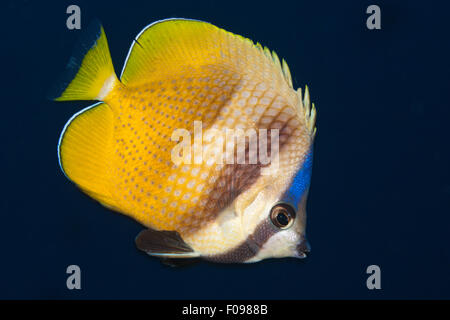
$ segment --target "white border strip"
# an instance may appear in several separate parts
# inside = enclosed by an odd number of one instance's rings
[[[89,106],[74,114],[66,123],[60,135],[58,142],[57,149],[58,159],[59,165],[66,178],[72,181],[66,174],[63,168],[61,161],[60,148],[63,138],[64,135],[67,129],[73,120],[81,114],[101,104],[104,104],[104,102],[98,102],[94,104]]]
[[[167,19],[159,20],[152,23],[148,25],[143,29],[139,32],[139,34],[135,37],[129,50],[122,69],[120,77],[120,81],[122,81],[122,77],[127,65],[129,58],[137,39],[148,29],[153,26],[157,24],[169,21],[177,20],[188,21],[192,21],[209,23],[207,22],[195,19],[181,18],[169,18]]]

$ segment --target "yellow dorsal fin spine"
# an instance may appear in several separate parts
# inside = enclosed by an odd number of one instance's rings
[[[265,54],[267,58],[272,59],[272,57],[270,49],[266,47],[264,47],[264,50],[263,48]]]
[[[116,76],[114,70],[105,33],[99,21],[95,20],[85,31],[76,48],[74,53],[66,67],[66,69],[60,81],[54,87],[49,95],[50,99],[58,101],[77,100],[98,100],[103,101],[108,94],[118,81]]]
[[[282,70],[286,80],[291,88],[293,87],[292,79],[289,67],[288,67],[287,63],[283,58],[282,63]]]
[[[300,110],[299,111],[304,117],[306,121],[306,124],[311,135],[314,138],[317,130],[315,126],[316,120],[316,109],[314,103],[310,103],[310,97],[309,90],[308,86],[305,86],[304,96],[302,92],[301,88],[298,88],[296,92],[297,92],[299,103]]]
[[[280,71],[282,72],[281,65],[279,58],[275,51],[272,51],[272,57],[275,64],[279,70]]]

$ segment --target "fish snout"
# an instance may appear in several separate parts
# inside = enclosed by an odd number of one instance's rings
[[[296,249],[296,257],[302,259],[307,257],[307,252],[308,254],[311,250],[311,247],[308,241],[304,238],[302,238],[302,240],[297,244]]]

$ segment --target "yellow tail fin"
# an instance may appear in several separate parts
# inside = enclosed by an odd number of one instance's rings
[[[99,21],[94,21],[87,29],[80,40],[76,50],[66,67],[66,70],[60,82],[54,87],[49,95],[50,99],[58,101],[77,100],[103,100],[118,81],[113,66],[105,33]]]

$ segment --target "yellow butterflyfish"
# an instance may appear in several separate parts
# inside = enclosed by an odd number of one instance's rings
[[[287,257],[303,258],[310,249],[305,236],[306,218],[306,202],[310,183],[316,112],[314,104],[310,104],[309,90],[294,90],[288,65],[273,52],[249,40],[202,21],[183,19],[169,19],[153,23],[140,32],[132,44],[120,77],[116,77],[103,27],[97,22],[92,24],[78,54],[69,61],[64,80],[56,87],[52,98],[57,101],[76,100],[97,100],[100,101],[74,115],[65,126],[58,145],[59,162],[64,174],[84,192],[108,208],[131,217],[146,227],[136,238],[136,246],[150,255],[173,261],[177,258],[202,258],[217,262],[255,262],[266,258]]]

